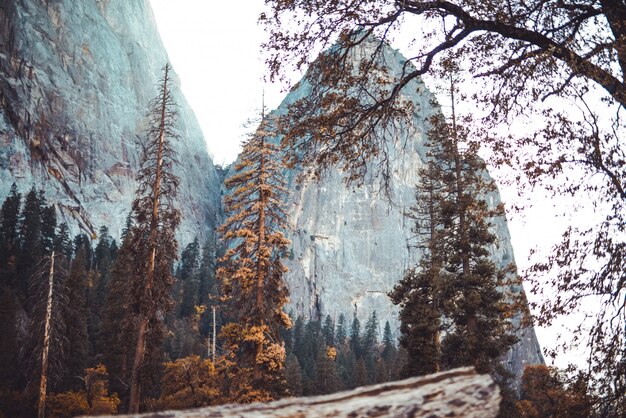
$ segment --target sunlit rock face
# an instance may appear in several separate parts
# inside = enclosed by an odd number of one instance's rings
[[[119,235],[133,199],[146,111],[149,100],[157,95],[156,83],[168,58],[160,39],[148,0],[1,0],[0,5],[0,196],[3,200],[14,181],[24,194],[32,185],[45,190],[48,202],[56,204],[60,221],[67,221],[75,234],[80,230],[93,233],[102,225],[108,225],[113,236]],[[173,92],[179,105],[181,139],[175,145],[180,163],[175,170],[181,181],[178,201],[184,218],[178,235],[182,243],[190,242],[196,234],[202,238],[212,230],[219,212],[219,180],[207,151],[199,125],[181,93],[178,78],[174,76]]]
[[[411,126],[401,131],[391,129],[387,136],[390,146],[390,156],[393,168],[391,201],[382,194],[380,179],[373,175],[366,179],[364,186],[353,188],[344,186],[344,174],[338,171],[330,172],[320,181],[305,179],[301,183],[296,182],[297,172],[288,173],[291,194],[288,208],[290,216],[292,246],[287,263],[290,270],[287,277],[291,294],[291,305],[295,311],[308,317],[323,319],[327,314],[336,320],[342,312],[350,324],[355,313],[363,325],[372,312],[376,310],[382,328],[387,320],[396,330],[399,325],[397,317],[398,308],[391,303],[387,295],[409,266],[416,266],[421,253],[415,246],[415,235],[411,230],[414,222],[403,215],[415,204],[415,188],[420,167],[424,166],[427,151],[425,145],[428,117],[439,111],[433,104],[434,98],[421,80],[413,80],[403,90],[404,97],[416,104]],[[521,374],[525,364],[543,363],[539,345],[532,327],[519,332],[520,342],[515,346],[506,361],[517,374]],[[500,242],[492,248],[493,259],[500,267],[515,262],[506,220],[503,216],[495,220],[493,228]],[[285,112],[288,105],[296,100],[309,94],[311,86],[304,80],[287,97],[275,112],[279,114]],[[384,50],[384,58],[392,73],[398,75],[406,59],[398,52],[386,46]],[[501,203],[498,192],[485,196],[491,206]],[[371,39],[355,57],[366,53],[378,41]],[[522,293],[522,287],[513,290]],[[378,161],[372,161],[373,168]]]

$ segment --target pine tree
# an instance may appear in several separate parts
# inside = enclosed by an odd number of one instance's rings
[[[102,336],[104,351],[104,361],[109,374],[111,391],[118,393],[125,402],[128,398],[128,389],[133,349],[137,331],[136,316],[131,308],[132,302],[132,296],[129,289],[137,274],[134,268],[136,256],[131,243],[130,234],[126,234],[111,270],[111,276],[106,293],[106,299],[103,311]]]
[[[40,197],[34,186],[33,186],[25,198],[24,203],[20,217],[19,227],[20,243],[20,247],[17,259],[17,270],[18,280],[17,287],[20,298],[24,301],[27,297],[29,284],[28,280],[33,276],[35,267],[40,260],[43,254],[41,235],[42,226],[41,221],[41,206]]]
[[[345,317],[343,313],[342,312],[339,316],[337,324],[336,336],[335,338],[337,346],[341,346],[345,343],[347,336],[347,326]]]
[[[180,309],[180,317],[188,317],[195,313],[195,307],[198,303],[199,282],[198,277],[198,272],[200,265],[200,247],[197,237],[193,242],[187,245],[181,256],[180,278],[182,283],[182,297]]]
[[[299,363],[298,358],[293,354],[287,355],[285,366],[285,376],[287,384],[288,395],[293,396],[301,396],[303,393],[302,376],[301,367]]]
[[[86,298],[87,292],[87,271],[85,267],[86,250],[84,245],[77,249],[65,286],[69,303],[64,310],[66,330],[65,335],[67,339],[66,358],[64,367],[65,371],[63,387],[66,390],[81,390],[84,370],[88,364],[89,345],[87,329],[87,302]]]
[[[416,203],[405,215],[415,222],[412,230],[418,238],[417,247],[423,251],[419,263],[419,269],[409,268],[403,277],[396,285],[389,296],[395,304],[400,305],[400,343],[408,352],[408,360],[400,375],[405,377],[423,375],[439,371],[441,351],[440,342],[441,321],[440,290],[443,275],[442,266],[442,240],[443,182],[443,176],[452,171],[449,162],[439,160],[449,133],[445,126],[437,126],[443,129],[430,129],[426,145],[430,149],[426,155],[430,158],[425,167],[419,170],[419,178],[415,193]]]
[[[221,260],[223,264],[218,270],[218,276],[222,284],[222,294],[230,300],[232,322],[222,328],[222,334],[231,336],[230,347],[238,347],[238,363],[241,370],[251,370],[255,388],[266,391],[270,397],[279,396],[274,386],[280,381],[285,358],[284,345],[279,342],[280,329],[290,327],[290,319],[283,309],[287,301],[288,291],[282,277],[286,270],[280,259],[288,248],[289,242],[280,230],[286,228],[286,214],[283,208],[285,190],[280,163],[277,157],[279,150],[269,139],[267,120],[263,119],[259,130],[244,143],[239,162],[235,166],[235,173],[224,182],[230,192],[224,199],[225,210],[228,217],[219,230],[228,248]]]
[[[492,246],[497,244],[495,234],[490,230],[492,218],[504,215],[503,205],[489,209],[486,199],[487,194],[496,190],[493,181],[485,178],[486,165],[478,156],[476,147],[467,143],[465,132],[461,126],[457,126],[453,115],[452,128],[448,129],[441,116],[432,118],[432,129],[441,132],[450,132],[449,139],[442,135],[430,135],[436,146],[430,147],[441,171],[439,176],[444,196],[441,200],[442,237],[437,239],[441,241],[442,267],[440,304],[443,314],[452,324],[441,343],[442,361],[446,367],[473,365],[480,372],[489,372],[503,376],[504,372],[499,364],[499,358],[516,342],[509,319],[513,313],[513,306],[501,289],[506,285],[514,266],[498,269],[490,258]]]
[[[18,232],[19,218],[21,203],[21,195],[18,191],[15,182],[11,187],[10,192],[3,204],[0,213],[0,283],[3,287],[8,286],[14,287],[16,284],[16,259],[19,249],[19,237]]]
[[[219,291],[215,275],[216,267],[216,245],[214,237],[209,237],[203,246],[200,264],[199,277],[199,288],[198,292],[200,300],[199,299],[200,304],[206,304],[208,305],[211,300],[218,296]]]
[[[365,327],[362,343],[362,347],[363,357],[368,375],[368,383],[375,383],[376,377],[376,364],[378,357],[378,336],[379,334],[378,329],[379,325],[376,311],[373,311],[368,320]]]
[[[336,345],[335,340],[335,328],[334,323],[330,315],[327,315],[324,324],[322,331],[324,336],[326,346],[330,347],[334,347]]]
[[[176,130],[176,114],[174,98],[170,90],[170,68],[168,63],[163,70],[163,76],[158,87],[159,94],[150,104],[148,114],[148,123],[140,167],[137,177],[138,187],[132,209],[135,225],[129,232],[132,248],[135,253],[134,263],[137,274],[133,276],[133,307],[138,316],[136,342],[131,372],[130,385],[129,412],[137,413],[139,409],[141,376],[154,378],[154,370],[148,371],[146,358],[156,360],[163,336],[162,316],[172,308],[170,290],[174,280],[171,274],[173,263],[177,257],[178,245],[174,235],[180,220],[180,211],[173,206],[179,181],[173,172],[175,156],[170,142],[178,137]]]
[[[111,247],[113,243],[112,239],[106,226],[101,226],[99,232],[99,239],[93,254],[94,260],[94,269],[89,275],[94,279],[88,289],[87,296],[89,315],[88,331],[91,344],[91,348],[90,357],[97,357],[101,356],[106,347],[101,330],[102,326],[103,308],[107,298],[107,291],[110,279],[113,260],[113,256],[111,252]]]
[[[360,326],[360,322],[357,317],[355,312],[353,319],[350,335],[350,347],[352,351],[356,358],[361,358],[362,354],[361,335]]]
[[[383,341],[383,345],[382,358],[390,367],[394,359],[397,354],[397,350],[394,342],[393,335],[391,329],[390,323],[386,320],[384,329],[382,343]]]
[[[21,202],[21,196],[14,182],[9,194],[3,204],[0,213],[0,334],[3,338],[0,338],[0,392],[4,389],[12,389],[18,375],[17,317],[20,307],[16,292],[17,280],[17,255],[19,250],[18,225]]]
[[[73,244],[70,238],[68,225],[65,222],[59,225],[54,246],[55,253],[62,255],[66,260],[71,260],[74,254]]]

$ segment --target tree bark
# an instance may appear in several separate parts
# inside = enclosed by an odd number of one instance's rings
[[[332,417],[336,418],[361,417],[444,417],[489,418],[497,416],[501,399],[498,387],[489,375],[479,375],[471,368],[460,368],[439,373],[405,380],[358,388],[350,391],[315,397],[299,398],[289,398],[265,404],[235,404],[181,411],[158,412],[141,415],[134,417],[155,418],[159,417],[178,418],[234,417],[315,418]]]

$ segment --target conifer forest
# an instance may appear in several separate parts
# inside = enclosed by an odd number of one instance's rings
[[[499,417],[626,417],[626,122],[626,4],[625,0],[443,1],[393,0],[265,0],[257,23],[267,36],[262,44],[266,83],[286,83],[286,96],[277,109],[251,112],[253,122],[234,162],[217,166],[181,87],[181,82],[161,42],[149,1],[0,0],[0,192],[0,344],[0,418],[50,418],[145,413],[323,395],[466,367],[492,379],[500,394]],[[523,237],[536,245],[519,269],[507,221],[536,204],[529,197],[540,189],[569,222],[551,245],[547,235]],[[534,331],[567,322],[566,338],[544,344]]]

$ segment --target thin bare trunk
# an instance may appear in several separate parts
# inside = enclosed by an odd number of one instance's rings
[[[144,288],[143,297],[143,301],[151,297],[151,291],[154,279],[158,227],[159,205],[160,189],[162,173],[163,152],[165,137],[165,123],[169,65],[165,65],[165,70],[163,87],[160,125],[155,178],[152,193],[152,215],[150,224],[149,237],[150,255]],[[137,413],[139,410],[140,392],[139,371],[145,357],[146,337],[150,312],[145,312],[143,307],[144,303],[140,303],[139,323],[137,337],[137,342],[131,374],[129,408],[129,413]]]
[[[212,361],[214,365],[215,364],[216,358],[216,305],[212,306],[213,320],[213,331],[212,350]]]
[[[42,366],[40,384],[40,390],[38,406],[38,418],[44,418],[45,414],[45,408],[47,392],[48,357],[50,340],[50,325],[52,310],[53,284],[54,280],[54,264],[55,254],[53,250],[51,256],[51,260],[49,272],[49,287],[48,292],[43,343],[42,360],[41,364]]]

